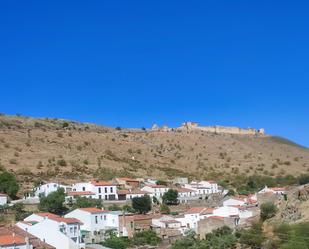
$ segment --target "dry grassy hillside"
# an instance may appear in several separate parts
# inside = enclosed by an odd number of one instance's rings
[[[25,186],[32,185],[34,181],[52,179],[67,182],[95,177],[100,178],[109,178],[116,175],[121,176],[156,176],[162,178],[169,178],[179,175],[187,175],[200,178],[215,178],[221,176],[225,177],[242,173],[249,174],[257,173],[272,176],[291,174],[297,175],[309,171],[309,150],[296,145],[287,140],[270,136],[256,137],[252,136],[215,134],[199,131],[190,133],[184,132],[157,132],[111,128],[56,119],[38,119],[7,116],[2,115],[0,119],[0,162],[2,166],[15,172],[19,179],[24,182]]]

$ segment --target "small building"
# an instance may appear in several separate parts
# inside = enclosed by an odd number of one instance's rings
[[[144,191],[151,193],[152,195],[153,196],[157,198],[159,200],[163,197],[164,193],[166,193],[169,189],[170,188],[164,185],[160,185],[150,184],[152,185],[147,185],[142,188],[141,190]]]
[[[125,189],[130,189],[134,188],[132,189],[138,188],[140,187],[140,183],[141,183],[138,179],[128,178],[114,178],[113,182],[119,187]]]
[[[270,188],[266,186],[263,189],[258,192],[258,194],[270,193],[278,195],[282,195],[286,194],[286,188],[284,187],[276,187]]]
[[[195,232],[197,231],[198,221],[205,218],[213,215],[213,210],[215,209],[204,207],[192,207],[185,212],[183,221],[181,221],[185,224],[181,224],[184,226],[189,229],[191,229],[195,231]]]
[[[5,194],[0,193],[0,206],[6,205],[8,202],[8,196]]]
[[[186,177],[175,177],[172,182],[173,182],[174,185],[178,185],[182,186],[186,184],[188,184],[188,178]]]
[[[68,192],[72,190],[71,186],[64,185],[57,183],[52,182],[50,183],[43,184],[35,188],[30,192],[26,194],[25,198],[39,198],[43,196],[47,196],[51,193],[56,191],[61,188],[63,188],[65,192]]]
[[[135,190],[129,190],[125,189],[127,190],[117,190],[118,200],[131,200],[135,197],[141,197],[145,195],[150,195],[148,196],[152,197],[151,193],[149,192],[137,189]]]

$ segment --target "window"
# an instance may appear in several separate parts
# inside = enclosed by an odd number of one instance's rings
[[[85,187],[82,187],[82,191],[85,191]]]
[[[70,233],[73,233],[73,227],[70,227]]]
[[[101,221],[102,219],[102,214],[100,217]]]
[[[98,216],[95,216],[95,224],[98,224]]]
[[[113,193],[113,187],[110,187],[110,192]]]
[[[106,194],[105,196],[105,200],[108,200],[108,196]]]
[[[105,193],[107,193],[107,187],[105,187]]]
[[[103,196],[99,195],[99,199],[102,199],[102,197]]]
[[[101,188],[99,186],[98,191],[100,194],[101,192]]]
[[[104,220],[108,219],[107,218],[106,214],[105,216],[104,214]]]

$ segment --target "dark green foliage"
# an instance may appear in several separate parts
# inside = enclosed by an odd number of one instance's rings
[[[207,234],[205,239],[204,240],[200,240],[196,239],[194,233],[188,235],[184,238],[175,242],[171,249],[229,249],[236,248],[237,239],[232,231],[233,230],[226,226],[223,226],[223,227],[215,230],[211,233]]]
[[[160,210],[161,214],[169,214],[170,212],[170,208],[168,207],[169,206],[163,203],[160,207]]]
[[[239,240],[240,243],[246,245],[250,246],[250,248],[258,249],[261,248],[262,245],[266,238],[265,237],[262,230],[262,223],[258,222],[259,223],[253,223],[251,228],[249,229],[243,229],[238,232]]]
[[[268,202],[261,204],[260,208],[261,210],[260,216],[263,221],[267,219],[269,219],[275,216],[278,209],[277,208],[272,202]]]
[[[130,240],[124,237],[118,237],[114,235],[108,238],[104,241],[100,243],[101,245],[114,249],[125,249],[129,247],[130,245]]]
[[[299,176],[298,178],[298,182],[301,186],[302,185],[309,183],[309,175],[307,174],[303,174]]]
[[[178,198],[178,191],[176,190],[170,189],[166,192],[165,192],[162,198],[164,204],[171,205],[177,205],[179,203]]]
[[[85,197],[77,197],[73,205],[73,209],[80,208],[94,207],[98,208],[102,208],[102,201],[98,199],[94,199]]]
[[[40,203],[38,207],[40,211],[48,212],[60,215],[61,215],[68,209],[64,206],[65,196],[64,189],[62,188],[60,188],[56,191],[51,193],[46,197],[44,196],[40,198]]]
[[[121,207],[115,204],[114,204],[110,206],[109,205],[108,210],[113,211],[120,211],[123,209]]]
[[[151,204],[151,200],[149,196],[147,195],[146,195],[142,197],[134,197],[132,200],[132,206],[135,211],[141,214],[145,214],[150,211],[152,206]]]
[[[11,198],[15,198],[17,193],[19,189],[19,186],[15,177],[13,174],[6,171],[5,171],[1,173],[0,174],[0,193],[5,193],[11,197]]]
[[[158,185],[162,185],[167,186],[167,182],[162,180],[157,180],[156,183]]]
[[[16,221],[20,221],[24,219],[31,214],[31,213],[24,210],[24,204],[22,203],[17,203],[12,207],[12,210],[16,211],[15,212],[15,219]]]
[[[285,249],[305,249],[309,248],[309,222],[305,222],[307,223],[292,224],[290,225],[285,223],[278,226],[275,230],[275,235],[277,235],[279,239],[280,248]]]
[[[134,234],[132,241],[133,244],[137,246],[144,245],[149,245],[154,246],[158,245],[161,241],[161,240],[156,234],[154,231],[148,230],[149,231],[144,231],[137,233]]]

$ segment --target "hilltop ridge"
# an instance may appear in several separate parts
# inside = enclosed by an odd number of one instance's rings
[[[235,176],[241,174],[249,175],[254,174],[277,176],[289,174],[298,175],[309,171],[309,150],[287,140],[262,133],[255,129],[253,134],[238,134],[223,132],[213,132],[198,128],[188,129],[177,129],[172,132],[164,132],[160,130],[130,129],[116,128],[60,119],[36,118],[1,115],[0,120],[0,164],[7,169],[14,172],[25,185],[30,184],[36,179],[50,180],[55,179],[65,182],[81,179],[99,178],[106,179],[116,176],[153,176],[164,179],[184,175],[202,179]]]

